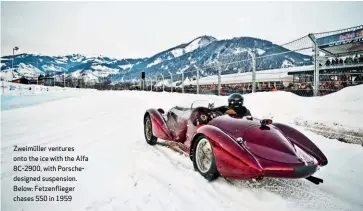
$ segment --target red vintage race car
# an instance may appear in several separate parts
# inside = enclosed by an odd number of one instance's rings
[[[171,143],[176,143],[190,158],[193,162],[194,168],[204,177],[208,180],[215,180],[219,175],[227,178],[244,179],[252,179],[261,180],[266,177],[275,178],[289,178],[294,179],[305,178],[316,184],[323,182],[323,180],[312,176],[321,166],[325,166],[328,162],[326,157],[318,147],[308,138],[297,130],[287,125],[279,123],[274,123],[269,119],[258,119],[251,116],[246,116],[242,118],[232,117],[224,114],[227,109],[227,106],[214,107],[214,104],[209,102],[204,106],[194,106],[195,102],[189,107],[173,107],[166,113],[161,109],[150,109],[145,112],[144,117],[144,131],[146,142],[151,145],[157,144],[157,138],[161,139]]]

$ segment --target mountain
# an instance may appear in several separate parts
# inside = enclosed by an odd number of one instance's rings
[[[88,57],[78,54],[52,57],[48,56],[29,54],[20,54],[15,56],[14,63],[14,75],[28,77],[41,74],[61,74],[66,73],[67,77],[76,78],[81,77],[88,78],[96,82],[101,78],[106,78],[114,82],[132,79],[139,79],[142,71],[146,71],[146,77],[153,77],[162,74],[166,75],[179,73],[184,69],[186,78],[195,74],[195,65],[201,68],[201,76],[213,75],[218,73],[218,69],[215,65],[222,64],[222,74],[251,71],[252,67],[248,50],[255,49],[257,58],[256,64],[257,70],[271,69],[312,64],[312,57],[295,52],[291,52],[287,49],[268,41],[256,38],[248,37],[242,37],[222,40],[218,40],[211,36],[201,36],[189,42],[174,47],[161,52],[151,57],[134,59],[118,59],[106,57]],[[12,62],[12,56],[5,56],[1,58],[1,70],[7,72],[11,70]]]

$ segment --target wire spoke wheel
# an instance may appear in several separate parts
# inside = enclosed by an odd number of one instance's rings
[[[208,140],[204,138],[199,141],[199,142],[196,149],[196,163],[199,170],[203,173],[205,173],[209,171],[211,167],[212,163],[212,157],[213,157],[212,153],[212,149],[210,144]]]
[[[152,134],[151,123],[149,118],[147,118],[145,124],[145,133],[147,140],[151,140]]]
[[[154,136],[152,132],[152,123],[150,115],[146,115],[145,119],[144,120],[144,132],[145,138],[147,143],[151,145],[155,145],[157,142],[157,137]]]

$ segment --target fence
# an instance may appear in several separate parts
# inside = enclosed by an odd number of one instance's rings
[[[153,91],[161,91],[204,94],[209,94],[226,95],[235,92],[246,93],[282,90],[289,91],[301,96],[315,96],[329,94],[345,87],[363,83],[363,55],[348,55],[336,57],[340,55],[331,55],[326,52],[321,51],[318,46],[317,39],[326,36],[334,35],[351,30],[352,28],[335,31],[308,35],[283,45],[251,43],[246,43],[250,46],[236,46],[236,52],[232,58],[230,55],[224,57],[220,56],[214,63],[204,64],[193,63],[186,69],[173,73],[155,75],[146,79],[141,89]]]
[[[8,81],[1,81],[1,94],[2,96],[9,95],[24,95],[49,92],[54,92],[63,91],[64,89],[68,89],[75,90],[75,88],[66,88],[54,86],[48,86],[38,85],[32,84],[32,85],[7,82]]]

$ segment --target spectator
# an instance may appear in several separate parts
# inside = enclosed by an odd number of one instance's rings
[[[341,57],[339,60],[339,64],[343,65],[343,59]]]
[[[329,66],[331,63],[329,59],[328,59],[325,64],[327,66]]]
[[[353,63],[358,63],[359,61],[358,62],[359,59],[357,54],[356,54],[353,60]]]

